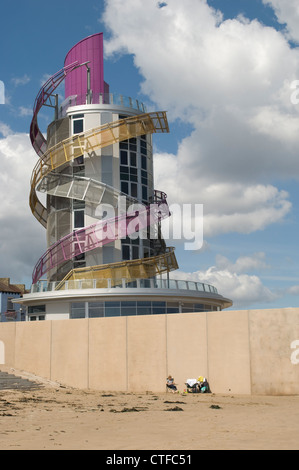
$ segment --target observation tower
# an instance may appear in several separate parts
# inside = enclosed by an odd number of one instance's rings
[[[137,100],[112,93],[104,80],[103,33],[87,37],[78,43],[67,53],[63,68],[49,79],[40,90],[35,101],[30,131],[30,138],[38,158],[32,174],[29,204],[33,215],[45,229],[48,249],[37,262],[33,270],[31,291],[20,300],[26,308],[28,321],[137,315],[166,314],[215,310],[231,307],[232,302],[219,294],[215,287],[198,282],[171,279],[171,272],[179,268],[174,248],[167,246],[161,232],[161,221],[171,216],[163,188],[154,188],[152,134],[169,132],[166,111],[147,112],[145,106]],[[44,105],[54,107],[54,119],[48,126],[46,139],[38,127],[38,113]],[[65,86],[65,100],[60,104],[55,90],[64,80]],[[38,193],[44,193],[44,204],[39,199]]]

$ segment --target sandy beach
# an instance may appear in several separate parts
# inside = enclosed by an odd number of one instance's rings
[[[119,393],[72,389],[48,382],[37,381],[39,387],[29,390],[0,390],[0,450],[171,450],[273,450],[284,450],[299,449],[299,396],[285,397],[271,396],[229,396],[210,394],[175,394],[169,393],[157,394],[153,392],[139,393]]]

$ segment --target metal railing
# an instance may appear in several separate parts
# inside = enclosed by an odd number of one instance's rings
[[[158,133],[169,133],[166,111],[143,114],[122,119],[102,125],[79,134],[73,135],[50,148],[45,151],[34,167],[31,178],[31,187],[29,199],[30,208],[33,214],[40,223],[45,227],[47,226],[47,210],[39,200],[36,193],[36,189],[39,185],[44,177],[48,176],[50,173],[66,164],[68,164],[86,153],[86,149],[90,152],[99,150],[113,144],[135,137],[145,134]]]
[[[144,288],[155,289],[184,290],[209,293],[214,294],[218,294],[217,289],[211,285],[199,282],[183,280],[169,279],[136,279],[132,280],[127,278],[117,279],[107,278],[109,279],[88,279],[72,280],[61,282],[49,282],[45,280],[41,280],[31,286],[31,293],[37,293],[78,289],[110,289],[114,288],[123,289],[131,288],[142,289]]]
[[[147,112],[147,108],[143,103],[136,99],[130,97],[126,97],[120,94],[114,93],[92,93],[91,98],[91,104],[110,105],[121,107],[128,108],[145,113]],[[87,102],[86,95],[73,95],[65,99],[60,105],[58,111],[58,118],[60,119],[66,116],[67,111],[69,107],[85,105]]]

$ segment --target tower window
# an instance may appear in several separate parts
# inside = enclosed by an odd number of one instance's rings
[[[137,162],[136,153],[134,152],[130,152],[130,165],[133,167],[137,167]]]
[[[131,183],[131,196],[135,198],[137,198],[137,183]]]
[[[129,260],[130,260],[130,246],[126,245],[123,245],[122,248],[122,258],[124,261]]]
[[[84,208],[82,211],[82,209],[80,210],[75,210],[74,213],[74,228],[79,228],[84,227]]]
[[[83,132],[84,128],[84,115],[82,114],[74,116],[73,117],[73,134],[78,134]]]
[[[121,192],[126,193],[124,194],[129,194],[129,183],[125,182],[121,182]]]
[[[143,155],[142,154],[141,161],[141,165],[143,170],[147,170],[147,157]]]
[[[142,186],[142,197],[143,201],[147,202],[148,198],[148,193],[147,188],[146,186]]]
[[[85,204],[85,202],[83,201],[77,200],[73,200],[73,204],[74,222],[74,227],[75,229],[79,228],[84,227]]]
[[[132,246],[132,259],[139,259],[139,246]]]
[[[120,153],[120,157],[121,165],[126,165],[127,167],[128,163],[128,156],[127,151],[121,151]]]

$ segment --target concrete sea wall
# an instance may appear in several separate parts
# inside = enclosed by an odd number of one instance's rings
[[[0,323],[0,363],[70,386],[83,389],[96,389],[104,391],[164,392],[166,375],[172,374],[180,390],[185,388],[185,381],[189,378],[196,378],[201,375],[208,378],[212,392],[228,394],[290,395],[299,393],[299,308],[228,311],[216,312],[88,319],[30,322]]]

